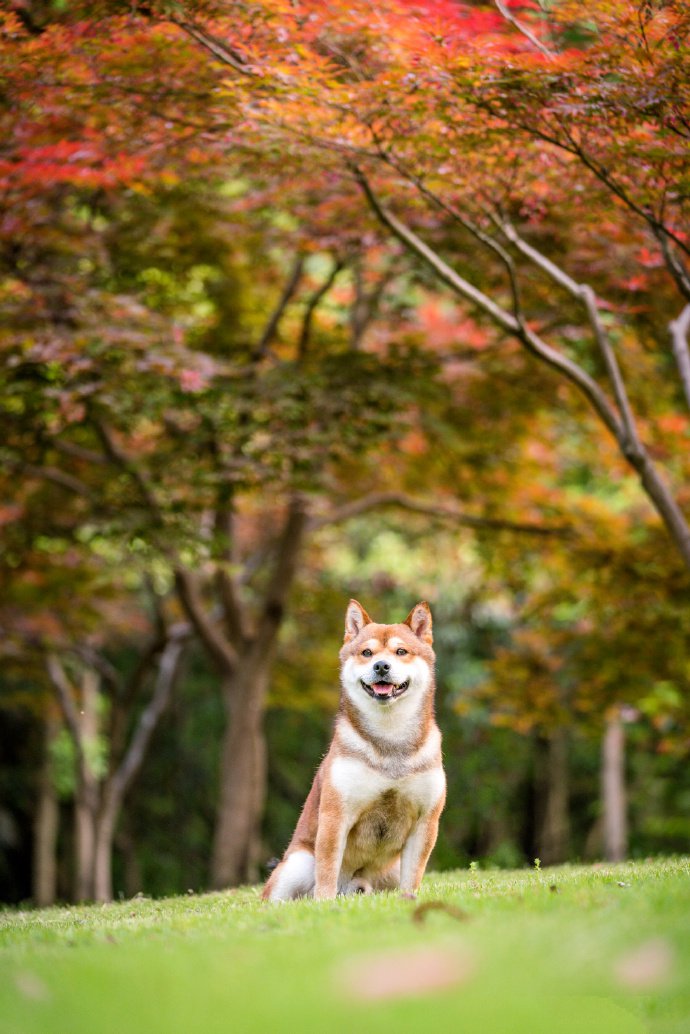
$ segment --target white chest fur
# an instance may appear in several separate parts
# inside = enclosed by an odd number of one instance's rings
[[[445,788],[445,778],[441,764],[396,778],[375,769],[359,758],[347,757],[336,757],[330,766],[329,780],[341,799],[347,817],[353,821],[384,794],[392,788],[417,810],[420,817],[432,811],[442,796]]]

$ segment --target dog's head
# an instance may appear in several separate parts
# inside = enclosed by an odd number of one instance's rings
[[[434,658],[431,612],[426,602],[419,602],[412,610],[404,622],[396,624],[381,624],[373,622],[360,604],[351,599],[346,614],[344,643],[340,652],[342,685],[345,691],[356,705],[370,699],[383,707],[391,707],[402,697],[420,697],[433,687]]]

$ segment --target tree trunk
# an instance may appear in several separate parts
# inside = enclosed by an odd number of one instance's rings
[[[77,761],[78,765],[74,820],[75,828],[75,868],[74,897],[77,902],[94,900],[94,871],[96,840],[96,825],[99,801],[99,787],[94,765],[99,728],[98,707],[99,679],[94,672],[87,670],[83,674],[81,684],[81,703],[79,720],[79,741]]]
[[[623,721],[618,710],[608,715],[602,746],[601,793],[602,793],[604,854],[608,861],[621,861],[627,856],[627,820],[625,774],[625,737]]]
[[[262,863],[265,857],[261,826],[266,802],[268,778],[268,761],[264,719],[263,714],[259,734],[256,740],[255,768],[255,778],[254,782],[255,794],[254,806],[255,814],[254,830],[250,846],[247,879],[248,883],[256,883],[261,879],[262,871]]]
[[[116,839],[116,846],[123,859],[124,873],[123,872],[124,892],[126,898],[131,898],[143,891],[143,876],[137,848],[137,843],[129,827],[126,824],[124,829],[120,827]]]
[[[223,577],[222,568],[216,571],[216,582],[220,584],[221,606],[224,619],[222,625],[205,610],[198,580],[188,569],[178,568],[175,573],[176,588],[182,606],[221,675],[228,720],[221,744],[220,784],[211,863],[210,881],[214,888],[233,886],[247,880],[254,866],[259,827],[265,796],[266,768],[263,720],[268,679],[279,632],[284,619],[286,600],[295,578],[298,558],[307,526],[307,515],[302,498],[296,495],[290,499],[286,517],[274,547],[272,568],[252,634],[231,580]]]
[[[80,769],[74,804],[74,848],[75,860],[73,897],[76,902],[91,901],[94,896],[94,886],[93,881],[96,835],[96,819],[98,792],[96,781],[90,771],[84,771],[89,765],[85,763]]]
[[[111,808],[106,805],[99,816],[96,824],[93,866],[93,897],[96,902],[108,902],[112,900],[112,855],[116,816]]]
[[[32,895],[34,903],[40,908],[54,904],[57,892],[57,859],[56,854],[59,823],[59,805],[54,780],[51,752],[52,745],[59,730],[59,723],[54,716],[49,715],[44,722],[44,756],[38,779],[37,796],[33,833],[33,856]]]
[[[191,627],[185,623],[179,623],[168,631],[168,639],[159,659],[157,677],[151,698],[140,715],[127,750],[120,763],[110,775],[101,792],[101,807],[95,827],[95,845],[93,867],[93,893],[96,901],[107,902],[113,899],[112,868],[113,840],[125,796],[142,766],[155,729],[168,704],[173,691],[184,646],[191,633]]]
[[[224,687],[229,715],[221,750],[219,801],[215,826],[210,878],[212,887],[219,889],[240,884],[252,877],[253,857],[266,793],[266,754],[264,724],[264,703],[268,679],[268,665],[253,670],[248,662],[244,674]]]
[[[566,860],[568,856],[570,834],[569,809],[568,739],[565,728],[557,728],[552,731],[546,743],[543,790],[544,797],[543,812],[539,829],[537,848],[538,856],[544,864],[555,864]]]

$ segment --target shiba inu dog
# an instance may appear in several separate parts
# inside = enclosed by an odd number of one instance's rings
[[[434,720],[434,660],[431,611],[425,601],[417,604],[402,624],[375,624],[359,603],[351,599],[346,614],[344,645],[340,651],[342,692],[331,745],[316,774],[288,848],[265,885],[263,898],[275,902],[310,896],[325,900],[343,894],[398,888],[410,894],[418,890],[437,835],[439,819],[445,802],[445,777],[442,765],[440,732]]]

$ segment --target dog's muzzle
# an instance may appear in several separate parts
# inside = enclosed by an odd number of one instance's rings
[[[387,681],[379,681],[369,684],[360,678],[361,685],[369,696],[381,703],[386,703],[400,696],[406,691],[409,686],[409,679],[399,684]]]

